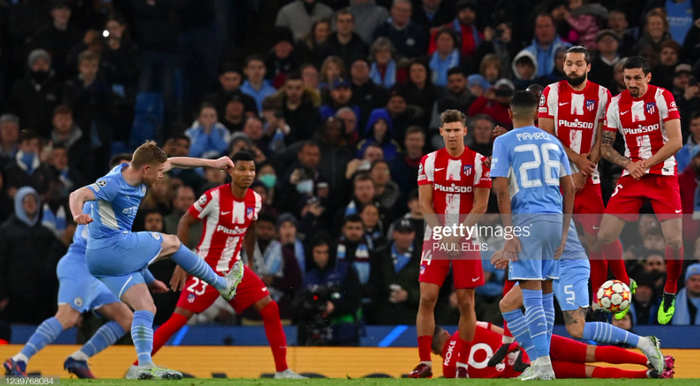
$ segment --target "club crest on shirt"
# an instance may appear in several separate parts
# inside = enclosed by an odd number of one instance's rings
[[[83,304],[83,299],[80,297],[76,297],[74,300],[74,305],[77,307],[81,307]]]
[[[195,295],[191,293],[189,293],[187,299],[188,303],[193,303],[195,301],[196,295]]]
[[[246,215],[249,220],[252,220],[254,212],[254,208],[250,207],[248,208],[246,208]]]
[[[654,102],[650,102],[646,103],[646,110],[647,114],[654,114],[656,111],[656,103]]]
[[[471,165],[463,165],[463,174],[467,176],[469,176],[472,174],[473,166]]]
[[[596,106],[596,101],[594,100],[586,100],[585,106],[588,111],[594,111]]]
[[[423,174],[423,164],[421,163],[419,163],[418,173],[419,175]]]

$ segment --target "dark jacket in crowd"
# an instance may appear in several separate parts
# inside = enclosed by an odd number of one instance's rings
[[[177,11],[183,8],[186,4],[186,0],[152,0],[156,5],[149,5],[149,0],[131,0],[131,8],[133,15],[134,37],[139,47],[146,51],[152,51],[174,53],[178,52],[178,41],[179,25],[177,15]]]
[[[333,32],[320,47],[318,56],[319,60],[317,64],[318,68],[321,67],[323,60],[329,56],[337,56],[341,58],[346,68],[350,68],[353,61],[359,58],[366,58],[368,54],[368,46],[357,33],[353,33],[352,37],[348,44],[344,45],[341,44],[338,39],[337,32]]]
[[[53,110],[58,104],[60,100],[62,92],[62,87],[51,70],[45,79],[36,78],[41,74],[33,74],[16,82],[13,87],[8,100],[8,104],[9,110],[17,115],[20,119],[21,124],[23,128],[30,128],[34,130],[43,137],[48,137],[51,129],[51,122]]]
[[[54,170],[50,165],[39,162],[38,157],[36,157],[32,165],[33,169],[30,174],[28,168],[22,163],[18,161],[18,155],[14,161],[5,169],[5,184],[9,187],[20,188],[26,186],[30,186],[40,194],[45,193],[48,189],[51,182],[57,178]]]
[[[282,94],[281,98],[282,108],[282,112],[285,122],[290,128],[290,133],[285,137],[285,143],[290,144],[300,141],[311,139],[316,132],[320,123],[320,118],[318,109],[314,107],[313,102],[307,93],[303,93],[301,105],[294,110],[289,109],[286,102],[286,95]]]
[[[424,29],[412,21],[402,30],[397,30],[390,21],[387,20],[376,28],[374,35],[374,41],[379,37],[385,37],[389,39],[400,56],[407,58],[417,58],[425,56],[427,52],[428,38]]]
[[[420,268],[421,253],[422,249],[420,245],[413,244],[411,254],[411,259],[397,271],[395,264],[394,241],[375,251],[373,259],[377,261],[381,271],[381,285],[377,300],[378,306],[382,311],[376,314],[376,324],[387,324],[392,325],[405,324],[414,325],[420,299],[420,289],[418,281]],[[393,303],[389,301],[391,291],[393,286],[399,286],[408,292],[408,297],[405,301],[398,303]]]
[[[69,23],[66,30],[62,31],[56,28],[52,22],[39,30],[33,38],[32,45],[34,49],[43,49],[47,51],[51,54],[51,64],[56,73],[59,80],[66,80],[70,75],[75,73],[75,69],[68,66],[69,56],[73,48],[81,43],[83,39],[83,33],[76,25]]]

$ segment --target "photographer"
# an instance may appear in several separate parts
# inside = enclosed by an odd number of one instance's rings
[[[357,274],[352,265],[342,260],[337,261],[331,250],[330,239],[323,235],[318,235],[312,240],[310,249],[312,258],[310,268],[304,277],[303,290],[295,302],[295,307],[298,330],[298,345],[308,345],[359,346],[359,328],[356,316],[360,306],[360,287]]]

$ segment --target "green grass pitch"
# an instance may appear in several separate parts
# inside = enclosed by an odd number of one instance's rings
[[[463,382],[470,386],[505,386],[529,384],[580,386],[597,386],[601,385],[622,386],[651,386],[661,385],[684,386],[695,386],[700,384],[700,379],[673,379],[667,380],[657,379],[564,379],[553,381],[539,381],[523,383],[523,381],[512,379],[470,379],[466,380],[450,379],[425,379],[421,380],[409,379],[384,379],[370,378],[348,379],[317,379],[295,380],[255,379],[205,379],[187,378],[179,381],[151,380],[140,381],[136,380],[108,379],[82,380],[76,379],[61,380],[61,385],[74,386],[128,386],[136,384],[141,384],[149,386],[163,386],[167,385],[180,386],[222,386],[226,385],[247,386],[280,386],[284,385],[297,386],[375,386],[418,385],[435,386],[453,385]]]

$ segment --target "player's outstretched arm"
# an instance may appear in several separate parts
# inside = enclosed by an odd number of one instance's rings
[[[202,167],[209,167],[218,169],[227,170],[235,166],[229,157],[221,157],[215,160],[198,158],[184,157],[170,157],[166,162],[164,172],[174,169],[188,169]]]
[[[680,119],[673,119],[663,123],[669,140],[661,147],[658,152],[644,162],[645,171],[646,170],[659,163],[663,162],[678,152],[683,146]]]
[[[79,225],[84,225],[89,223],[93,221],[88,214],[83,214],[83,206],[86,201],[92,201],[96,200],[95,194],[89,187],[83,187],[77,190],[76,190],[70,194],[69,199],[69,207],[72,214],[75,222]]]

